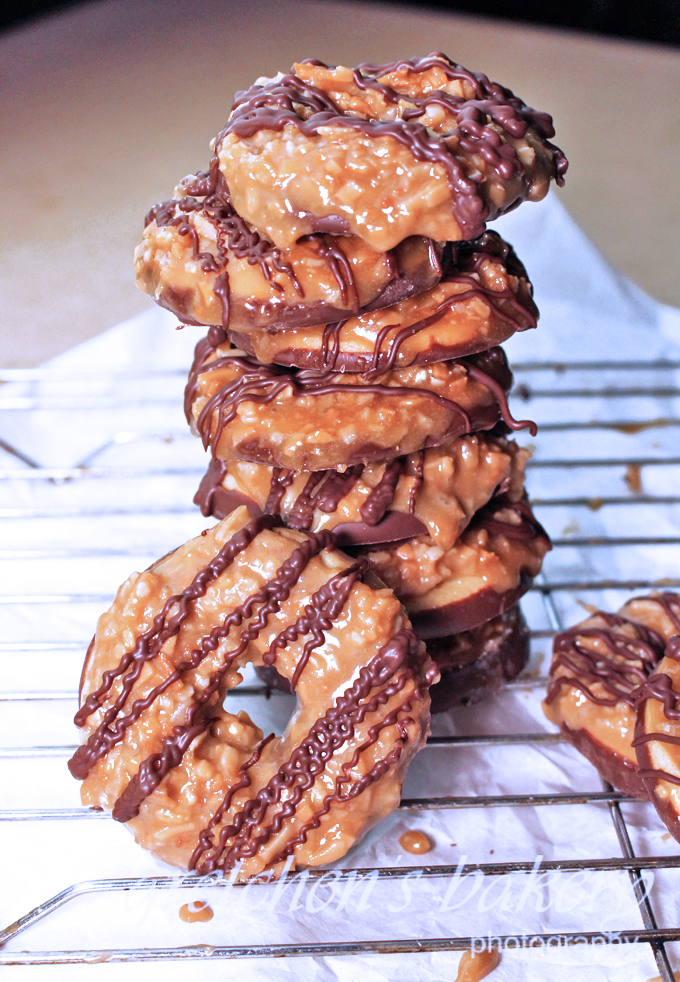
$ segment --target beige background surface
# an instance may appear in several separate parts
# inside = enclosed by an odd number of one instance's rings
[[[0,185],[2,192],[0,231],[0,366],[34,365],[146,308],[150,301],[135,289],[131,257],[147,209],[169,195],[180,176],[207,165],[209,140],[225,122],[234,90],[305,57],[314,56],[335,64],[385,60],[442,49],[466,66],[512,87],[525,101],[554,115],[560,145],[572,162],[561,200],[611,261],[657,298],[680,305],[680,53],[675,50],[402,7],[306,0],[106,0],[49,18],[0,37]]]

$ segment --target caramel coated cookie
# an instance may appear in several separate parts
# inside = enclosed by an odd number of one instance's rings
[[[178,185],[175,199],[157,205],[148,213],[142,241],[135,251],[136,285],[187,324],[215,325],[241,332],[261,330],[277,331],[327,323],[395,303],[434,286],[443,273],[440,261],[442,246],[422,237],[410,237],[388,251],[375,251],[357,236],[310,235],[284,249],[277,249],[236,213],[223,187],[200,196],[200,177],[191,175]],[[192,187],[196,194],[186,193]]]
[[[675,594],[661,593],[631,599],[615,614],[598,611],[578,625],[556,636],[548,691],[543,706],[547,718],[559,727],[563,737],[585,756],[609,783],[635,797],[646,798],[649,792],[638,768],[638,759],[643,746],[634,749],[633,742],[641,686],[648,691],[646,683],[650,676],[656,676],[666,643],[673,634],[680,633],[680,600]],[[655,714],[650,703],[650,718]]]
[[[478,352],[502,343],[513,334],[536,326],[538,313],[532,298],[532,288],[524,269],[509,245],[494,232],[488,232],[472,242],[451,243],[444,257],[445,274],[437,285],[413,298],[327,326],[287,331],[245,333],[232,331],[229,336],[234,343],[256,357],[258,361],[307,368],[375,374],[394,368],[445,360]]]
[[[535,427],[530,421],[515,422],[507,407],[506,394],[512,383],[512,375],[500,347],[460,360],[393,370],[371,379],[347,373],[322,373],[262,365],[227,344],[214,349],[204,342],[199,343],[185,396],[186,416],[206,447],[211,445],[213,457],[226,460],[235,457],[299,471],[345,468],[360,463],[389,459],[436,445],[462,434],[490,428],[502,417],[511,428]]]
[[[503,437],[482,433],[459,437],[440,446],[382,463],[357,464],[343,471],[296,472],[244,460],[213,460],[193,500],[205,516],[223,517],[242,504],[254,515],[265,513],[280,515],[287,526],[310,531],[332,530],[340,546],[371,544],[404,540],[427,532],[439,547],[449,549],[474,515],[494,494],[512,488],[515,497],[521,496],[524,465],[530,453]]]
[[[658,625],[659,631],[666,640],[663,658],[658,663],[654,672],[636,691],[637,715],[633,745],[637,759],[639,776],[649,797],[670,832],[680,843],[680,596],[666,593],[662,595],[664,600],[664,617]]]
[[[373,577],[364,560],[353,560],[335,550],[329,532],[310,535],[278,527],[273,516],[253,517],[243,508],[122,585],[110,610],[101,617],[84,665],[77,721],[84,741],[69,763],[72,774],[82,781],[82,803],[103,808],[129,827],[139,843],[165,862],[202,873],[236,868],[241,879],[270,870],[276,876],[291,857],[294,868],[338,860],[372,825],[397,807],[407,764],[425,741],[429,718],[428,686],[439,674],[412,631],[401,604]],[[297,708],[282,737],[268,736],[242,711],[235,715],[222,705],[225,695],[239,683],[245,664],[274,665],[298,696]]]
[[[540,200],[547,192],[551,178],[561,184],[568,164],[562,153],[548,141],[555,135],[550,116],[527,107],[520,99],[482,74],[469,72],[439,52],[427,57],[355,68],[329,67],[315,60],[295,64],[289,74],[259,81],[248,90],[237,94],[229,121],[217,138],[205,193],[217,187],[218,175],[226,181],[236,211],[281,249],[288,247],[306,234],[323,231],[361,236],[374,250],[388,250],[413,234],[441,241],[472,239],[483,233],[486,223],[526,200]]]
[[[502,614],[470,630],[444,638],[429,640],[426,644],[427,650],[440,671],[440,680],[430,687],[431,714],[438,714],[458,705],[468,705],[479,701],[499,691],[504,684],[516,678],[526,665],[529,657],[529,631],[519,608],[517,604]],[[256,667],[257,676],[271,689],[290,692],[290,683],[272,666]]]
[[[425,640],[444,637],[469,630],[501,614],[512,606],[527,590],[540,570],[544,556],[551,547],[549,538],[524,500],[512,500],[507,494],[498,496],[477,512],[459,539],[448,550],[438,546],[430,536],[424,535],[393,546],[375,547],[364,553],[383,581],[389,585],[406,607],[416,632]]]

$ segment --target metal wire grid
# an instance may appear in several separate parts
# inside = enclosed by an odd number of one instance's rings
[[[517,395],[540,423],[537,453],[529,465],[529,484],[538,516],[613,508],[623,515],[618,527],[628,530],[634,510],[677,506],[680,500],[668,478],[680,464],[669,440],[661,452],[650,456],[648,441],[642,447],[639,434],[667,433],[679,425],[677,373],[680,363],[663,361],[644,363],[527,363],[515,366]],[[43,466],[10,438],[0,438],[7,465],[0,467],[0,487],[34,485],[53,490],[68,482],[88,485],[89,504],[45,504],[45,493],[36,505],[18,499],[0,508],[0,524],[15,520],[149,517],[194,514],[189,497],[144,505],[124,500],[116,506],[98,501],[97,489],[102,479],[124,480],[179,477],[196,483],[202,468],[184,464],[131,466],[105,460],[111,451],[136,445],[187,440],[185,429],[118,429],[118,412],[123,404],[144,416],[145,407],[160,400],[119,393],[119,383],[148,382],[149,372],[89,377],[88,383],[108,382],[108,394],[56,396],[30,390],[34,384],[74,381],[47,369],[0,372],[0,383],[21,383],[0,391],[0,409],[13,418],[26,411],[45,413],[45,425],[57,425],[63,411],[105,411],[111,414],[111,433],[74,467]],[[674,979],[665,944],[680,940],[680,928],[662,926],[642,882],[643,871],[680,868],[680,856],[636,856],[620,804],[634,800],[603,783],[603,791],[542,794],[427,797],[402,800],[400,808],[409,812],[497,807],[528,808],[583,804],[608,808],[622,857],[541,862],[540,871],[627,871],[645,929],[615,931],[619,940],[650,944],[663,982]],[[145,961],[150,960],[452,951],[470,948],[469,936],[328,943],[66,950],[0,950],[0,964],[58,964],[100,961]],[[604,576],[551,579],[549,562],[532,592],[540,599],[548,627],[536,626],[535,603],[528,611],[532,642],[547,641],[564,626],[559,598],[585,592],[595,604],[604,592],[680,586],[677,578]],[[0,947],[76,898],[95,894],[193,888],[198,882],[194,875],[90,880],[76,883],[48,899],[0,932]],[[476,873],[486,877],[529,873],[537,869],[534,860],[529,861],[348,869],[336,871],[337,883],[370,873],[382,880],[396,880],[416,873],[428,879]],[[32,562],[138,556],[147,550],[139,546],[51,546],[47,540],[43,549],[0,548],[0,562]],[[437,748],[556,745],[560,735],[546,731],[518,734],[477,734],[430,737],[425,754],[437,753]],[[597,550],[611,546],[664,547],[680,544],[678,535],[576,536],[576,525],[553,539],[556,552],[562,549]],[[47,593],[0,593],[1,608],[44,604],[47,618],[51,609],[84,603],[102,606],[112,601],[111,593]],[[104,814],[84,808],[9,808],[0,811],[1,823],[108,820]],[[28,639],[0,642],[0,655],[81,652],[85,641]],[[0,692],[0,702],[23,706],[35,701],[59,703],[76,699],[74,690],[38,687]],[[68,756],[75,747],[49,744],[0,747],[0,760]],[[567,495],[540,494],[540,473],[578,474]],[[601,448],[606,433],[632,437],[637,451],[631,455]],[[566,946],[601,936],[601,932],[565,931],[557,935]],[[639,479],[641,467],[663,476],[654,494],[644,491]],[[545,678],[524,677],[511,685],[516,690],[542,688]],[[201,888],[219,890],[231,884],[216,876],[200,880]],[[269,695],[262,686],[239,686],[239,693],[262,698]],[[181,382],[182,372],[154,373],[162,384]],[[323,869],[305,873],[308,884],[324,878]],[[528,942],[537,945],[556,935],[539,934]],[[626,415],[615,411],[626,398]],[[628,413],[638,405],[641,413],[631,419]],[[176,394],[163,400],[176,406]]]

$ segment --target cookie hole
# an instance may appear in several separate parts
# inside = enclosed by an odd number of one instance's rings
[[[243,682],[229,691],[223,703],[224,707],[228,712],[236,715],[241,711],[245,711],[253,722],[266,734],[273,733],[278,737],[283,733],[296,708],[297,700],[293,694],[284,692],[270,684],[266,685],[258,676],[252,666],[248,665],[243,671]]]

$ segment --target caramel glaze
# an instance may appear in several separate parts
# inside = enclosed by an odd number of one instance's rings
[[[573,674],[551,677],[545,703],[550,704],[557,696],[563,685],[578,689],[592,703],[603,706],[613,706],[623,702],[635,711],[648,698],[662,702],[664,714],[668,720],[680,721],[680,696],[674,691],[672,681],[666,673],[655,674],[654,670],[663,656],[680,660],[680,638],[674,636],[667,642],[653,629],[626,617],[599,611],[593,615],[604,621],[606,626],[602,628],[583,628],[578,625],[555,638],[551,676],[560,665]],[[680,597],[671,593],[659,593],[635,599],[658,604],[680,636]],[[680,745],[680,737],[661,732],[643,733],[638,723],[632,748],[654,741]],[[667,772],[650,768],[637,768],[641,778],[658,778],[680,784],[680,778]],[[599,641],[612,655],[590,649],[581,642],[589,639]],[[625,625],[634,631],[634,637],[626,637],[614,629]],[[599,695],[592,689],[596,684],[608,694]]]
[[[440,283],[461,283],[466,289],[447,298],[429,315],[403,328],[391,324],[383,327],[377,335],[372,354],[348,354],[342,350],[341,333],[347,319],[325,325],[322,330],[321,345],[318,355],[318,367],[325,371],[345,370],[361,372],[363,378],[369,378],[395,367],[401,349],[408,339],[424,331],[442,319],[457,304],[472,300],[481,300],[495,317],[507,324],[515,331],[523,331],[537,327],[538,311],[529,294],[522,303],[509,286],[501,290],[484,286],[475,276],[487,260],[500,260],[509,275],[526,282],[531,290],[525,268],[510,245],[495,232],[488,230],[474,240],[447,244],[441,262],[443,273]],[[235,345],[248,344],[248,337],[233,332],[230,336]],[[418,363],[443,359],[436,349],[429,357],[415,359]],[[218,332],[213,332],[211,337],[215,347],[225,339]],[[296,366],[304,354],[299,356],[290,356],[290,363]],[[273,360],[283,364],[289,363],[285,355],[279,359],[274,355]]]
[[[419,660],[419,642],[410,629],[401,629],[359,673],[353,684],[330,707],[267,785],[233,817],[230,825],[221,829],[216,844],[212,838],[236,791],[249,785],[248,771],[271,738],[264,739],[241,769],[238,781],[231,787],[209,825],[201,832],[190,866],[202,872],[232,868],[239,860],[255,854],[295,811],[301,797],[335,752],[351,737],[357,724],[404,687],[411,678],[417,683],[408,701],[374,725],[352,759],[343,766],[343,775],[318,812],[300,828],[298,836],[286,845],[279,858],[285,858],[317,827],[334,800],[349,800],[377,780],[399,759],[408,732],[398,717],[420,699],[438,672],[433,665],[423,673]],[[306,538],[280,567],[275,576],[225,617],[172,673],[143,699],[135,700],[126,716],[119,716],[145,662],[157,656],[165,642],[177,635],[196,602],[206,593],[207,588],[260,533],[281,523],[276,517],[265,515],[255,518],[234,535],[181,593],[168,599],[149,630],[140,635],[115,669],[104,673],[100,687],[85,700],[74,721],[80,726],[100,707],[116,679],[124,675],[120,695],[104,715],[99,726],[68,762],[73,776],[84,778],[97,760],[123,739],[126,730],[181,674],[198,666],[228,636],[231,629],[252,617],[237,646],[227,654],[205,688],[195,696],[184,723],[163,739],[163,749],[145,759],[114,805],[113,818],[124,823],[136,816],[144,799],[151,794],[173,767],[178,765],[192,741],[212,724],[210,701],[232,663],[265,628],[270,614],[280,609],[312,557],[333,545],[333,534],[324,531]],[[303,635],[310,634],[293,682],[293,687],[311,652],[324,642],[325,634],[342,610],[354,582],[364,577],[368,563],[360,559],[334,576],[314,594],[302,614],[272,641],[263,661],[273,665],[277,651]],[[398,745],[363,777],[350,783],[349,773],[363,751],[376,742],[380,729],[396,724],[400,734]],[[285,789],[289,795],[270,825],[255,835],[261,815],[269,805],[280,801]],[[392,675],[403,665],[408,666],[395,680]]]
[[[207,922],[213,918],[214,914],[211,908],[204,901],[195,901],[197,902],[185,904],[180,908],[179,915],[180,919],[186,923]]]
[[[450,79],[464,80],[474,88],[475,99],[467,99],[438,90],[421,97],[408,97],[413,106],[397,120],[382,121],[345,115],[327,94],[300,79],[293,71],[282,77],[237,93],[229,121],[217,138],[204,193],[212,192],[217,182],[220,146],[230,133],[246,140],[262,129],[280,131],[290,123],[306,136],[315,136],[321,127],[333,126],[350,128],[373,137],[390,136],[407,148],[415,159],[440,164],[445,171],[453,201],[453,215],[466,240],[483,233],[490,207],[481,198],[478,181],[467,176],[460,161],[441,137],[431,135],[419,120],[432,104],[440,106],[454,117],[456,125],[447,136],[465,152],[477,154],[505,180],[523,174],[523,164],[512,145],[502,143],[496,128],[512,137],[522,138],[532,127],[552,155],[552,175],[561,186],[568,165],[563,153],[547,141],[555,135],[551,117],[528,107],[508,89],[490,81],[484,74],[469,72],[439,52],[426,57],[383,65],[363,64],[354,71],[354,79],[359,88],[375,88],[388,102],[397,103],[406,96],[377,79],[402,68],[418,74],[436,66]],[[311,59],[304,63],[327,67],[322,62]]]
[[[196,344],[194,360],[185,390],[184,405],[186,418],[191,424],[193,403],[197,393],[200,375],[223,367],[234,361],[248,369],[239,379],[222,387],[206,402],[195,424],[206,448],[211,443],[214,455],[224,427],[235,417],[241,402],[249,401],[267,405],[288,387],[298,396],[323,395],[334,392],[364,394],[368,391],[379,392],[386,397],[421,394],[442,406],[454,410],[454,421],[452,427],[456,434],[469,433],[474,429],[474,422],[458,404],[428,389],[384,385],[374,382],[344,384],[338,380],[338,373],[283,369],[274,365],[265,366],[236,349],[231,353],[207,362],[214,349],[214,333]],[[456,359],[452,363],[461,363],[470,376],[488,388],[496,399],[503,422],[512,430],[528,429],[533,436],[537,431],[536,424],[529,420],[516,421],[509,410],[506,394],[512,384],[512,376],[504,353],[499,346],[477,354]],[[217,412],[216,432],[211,433],[213,415]]]
[[[410,628],[399,632],[360,673],[355,681],[313,726],[309,733],[276,775],[220,831],[217,842],[213,843],[214,833],[233,796],[230,789],[208,826],[201,833],[189,866],[203,874],[217,869],[230,870],[241,860],[256,854],[296,811],[297,806],[315,776],[323,771],[325,763],[351,736],[357,724],[404,687],[407,680],[415,677],[415,671],[410,669],[389,681],[401,665],[417,653],[418,641]],[[408,712],[413,700],[423,697],[418,689],[407,701],[370,728],[367,739],[342,766],[343,777],[337,780],[334,792],[327,796],[322,807],[272,861],[272,865],[285,860],[319,823],[334,801],[346,801],[355,797],[377,780],[399,759],[408,734],[398,718],[402,712]],[[389,754],[360,779],[343,789],[350,781],[349,773],[363,752],[375,742],[381,729],[396,724],[400,732],[400,742]],[[280,801],[285,789],[289,795],[269,826],[256,835],[256,831],[267,807]],[[254,762],[252,757],[244,766],[242,780],[247,782],[247,768]],[[375,687],[380,690],[366,701]],[[234,840],[227,848],[228,839]]]
[[[265,239],[244,219],[235,211],[222,175],[218,173],[213,183],[208,172],[200,172],[185,179],[179,186],[186,196],[165,201],[153,206],[145,217],[145,227],[155,221],[158,228],[173,226],[179,235],[190,237],[192,244],[192,258],[200,262],[203,271],[217,273],[214,290],[222,305],[222,325],[225,332],[230,326],[230,297],[228,262],[230,253],[258,266],[265,280],[278,292],[282,292],[282,286],[273,280],[273,271],[286,274],[299,297],[304,298],[305,292],[297,277],[292,264],[283,260],[281,250]],[[341,239],[333,235],[315,234],[321,254],[327,261],[338,286],[343,306],[358,315],[360,309],[359,296],[351,264],[342,248]],[[216,230],[217,255],[201,251],[198,232],[186,217],[193,212],[199,212]],[[430,241],[430,264],[441,273],[441,264],[435,243]],[[387,256],[393,275],[398,275],[399,267],[392,251]],[[204,196],[200,196],[208,181],[212,189]],[[479,294],[486,297],[487,290]]]
[[[677,723],[680,719],[680,695],[674,688],[672,678],[664,672],[652,675],[635,690],[635,705],[640,707],[648,699],[658,700],[662,704],[664,717],[671,722]],[[680,597],[671,593],[663,593],[654,598],[662,605],[664,612],[679,633],[669,639],[663,653],[664,657],[680,662]],[[633,741],[633,748],[652,742],[659,742],[674,745],[680,745],[680,736],[662,732],[644,732],[642,725],[642,714],[639,710],[635,737]],[[680,786],[680,777],[664,770],[648,767],[639,767],[639,774],[643,778],[664,780]]]
[[[455,982],[479,982],[497,968],[501,960],[501,954],[497,948],[491,947],[474,953],[469,949],[464,952],[460,961],[457,976]]]
[[[432,848],[432,844],[428,836],[423,833],[416,830],[409,830],[401,835],[399,839],[400,846],[407,852],[411,854],[423,854],[429,852]]]
[[[551,675],[560,664],[575,675],[552,676],[546,698],[548,705],[556,698],[562,686],[572,687],[582,692],[586,698],[597,705],[610,706],[623,702],[634,708],[637,704],[640,683],[645,683],[664,652],[664,641],[654,630],[621,615],[598,611],[593,615],[604,621],[606,628],[584,628],[578,625],[556,636],[554,643],[554,656],[551,668]],[[581,642],[596,638],[614,657],[609,657],[600,651],[593,651]],[[634,632],[635,637],[627,637],[611,629],[628,625]],[[665,596],[650,596],[639,599],[667,604]],[[587,683],[600,685],[609,695],[599,696]]]

